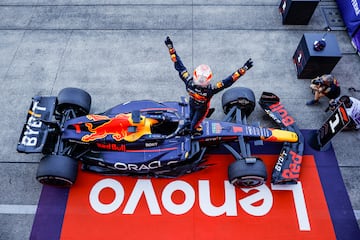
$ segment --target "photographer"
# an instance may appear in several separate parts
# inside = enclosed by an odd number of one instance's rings
[[[325,96],[331,100],[336,98],[339,97],[340,93],[340,87],[338,82],[335,77],[331,75],[326,74],[319,77],[315,78],[311,80],[311,83],[310,88],[311,88],[314,95],[314,99],[307,102],[306,105],[314,105],[319,103],[320,98]]]

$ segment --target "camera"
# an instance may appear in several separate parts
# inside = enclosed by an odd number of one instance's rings
[[[328,112],[329,110],[334,111],[337,107],[339,104],[339,102],[335,100],[331,100],[329,103],[329,105],[326,109],[325,112]]]
[[[315,85],[318,85],[319,86],[324,84],[323,80],[319,77],[317,78],[312,80],[311,83]]]

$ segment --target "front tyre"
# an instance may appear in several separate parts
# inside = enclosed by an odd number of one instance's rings
[[[40,161],[37,172],[36,179],[42,184],[62,187],[71,187],[75,183],[77,175],[78,166],[78,162],[70,157],[58,155],[48,155],[43,157]]]
[[[228,168],[228,174],[229,182],[236,187],[245,188],[256,187],[264,184],[267,178],[267,174],[265,165],[260,158],[256,158],[256,162],[248,163],[244,159],[233,162]]]
[[[225,92],[222,96],[222,104],[224,113],[226,114],[230,111],[232,107],[236,107],[240,109],[242,113],[243,114],[247,117],[252,113],[256,105],[254,92],[251,89],[243,87],[233,87]]]

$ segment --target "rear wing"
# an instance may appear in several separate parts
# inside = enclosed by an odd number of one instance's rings
[[[299,180],[302,158],[304,150],[304,138],[301,132],[297,126],[293,117],[289,115],[287,111],[281,103],[279,97],[272,93],[267,92],[263,92],[261,97],[259,103],[265,112],[278,124],[281,129],[294,132],[298,135],[298,142],[291,143],[289,142],[284,142],[282,149],[275,165],[272,174],[272,184],[295,184]]]
[[[56,105],[57,99],[56,97],[47,97],[36,96],[32,100],[23,129],[17,146],[17,151],[25,153],[41,153],[45,145],[48,135],[48,126],[43,122],[49,122],[52,120]]]

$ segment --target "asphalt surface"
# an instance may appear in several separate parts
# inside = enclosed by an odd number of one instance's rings
[[[241,66],[250,56],[254,61],[254,67],[234,85],[252,88],[258,98],[263,90],[276,93],[302,129],[318,129],[329,115],[323,111],[327,106],[325,98],[319,106],[306,106],[305,102],[312,98],[308,79],[297,79],[292,57],[303,33],[325,33],[324,27],[330,26],[337,39],[343,56],[332,72],[341,81],[342,93],[360,98],[359,93],[349,92],[348,87],[359,88],[360,57],[356,54],[339,16],[334,0],[320,1],[308,25],[283,25],[278,9],[280,0],[161,0],[155,1],[133,0],[0,0],[0,77],[2,85],[0,100],[1,123],[0,140],[0,182],[0,239],[25,239],[29,237],[42,186],[34,179],[40,155],[25,155],[16,152],[16,147],[32,95],[56,95],[63,87],[78,87],[87,90],[93,97],[92,112],[101,112],[119,103],[135,99],[178,100],[180,95],[186,95],[183,84],[179,79],[164,45],[164,39],[168,34],[172,38],[178,53],[189,70],[202,63],[208,63],[212,68],[215,79],[222,79]],[[358,219],[360,210],[360,191],[357,182],[360,178],[359,148],[360,132],[342,132],[332,141],[343,177],[353,208]],[[213,117],[221,119],[223,115],[220,104],[221,98],[221,93],[213,98],[212,105],[217,109]],[[250,119],[266,125],[261,108],[257,106]]]

